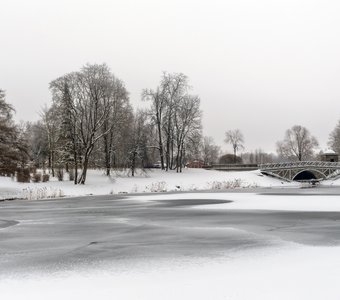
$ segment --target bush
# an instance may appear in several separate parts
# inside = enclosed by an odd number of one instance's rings
[[[42,179],[43,182],[48,182],[49,180],[49,176],[50,178],[49,174],[43,174]]]
[[[235,180],[223,181],[214,181],[210,183],[209,184],[211,190],[220,190],[233,189],[242,187],[242,180],[240,179],[233,179]]]
[[[41,182],[42,178],[42,174],[40,173],[35,173],[34,175],[33,173],[32,180],[35,184],[36,183]]]
[[[30,182],[30,174],[29,169],[24,169],[20,168],[22,169],[18,169],[16,174],[17,182],[25,183]]]
[[[63,176],[64,174],[63,169],[59,168],[58,170],[57,168],[56,176],[57,174],[58,181],[63,181]]]
[[[155,193],[156,192],[166,192],[167,190],[167,186],[166,182],[162,181],[160,182],[155,182],[148,186],[146,186],[146,191],[149,192]]]
[[[219,163],[222,164],[241,164],[243,163],[242,158],[238,156],[234,156],[233,154],[228,154],[221,156],[219,159]]]

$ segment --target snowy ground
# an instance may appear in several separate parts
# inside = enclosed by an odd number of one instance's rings
[[[66,199],[31,201],[10,201],[0,203],[0,249],[0,294],[2,299],[53,299],[154,299],[273,300],[317,300],[321,299],[334,300],[340,299],[338,280],[340,276],[340,188],[319,188],[307,189],[261,189],[259,193],[248,192],[164,194],[132,196],[120,200],[118,196],[87,197]],[[47,267],[42,271],[26,272],[32,264]],[[22,272],[11,273],[16,268]]]
[[[16,198],[39,199],[49,197],[97,195],[128,193],[160,192],[179,191],[214,190],[253,187],[288,187],[296,186],[296,183],[288,183],[277,179],[264,176],[258,171],[242,172],[226,172],[210,170],[196,169],[185,169],[182,173],[166,172],[156,169],[149,169],[147,173],[143,173],[133,178],[122,172],[116,173],[110,178],[104,175],[103,171],[97,170],[90,170],[85,185],[75,185],[69,181],[58,182],[54,177],[50,182],[44,183],[18,183],[8,178],[0,177],[0,199]]]
[[[85,270],[51,276],[31,277],[23,279],[11,279],[0,282],[1,299],[46,300],[92,299],[149,300],[171,300],[175,299],[216,300],[318,300],[322,299],[335,300],[340,299],[339,282],[340,271],[339,247],[328,248],[308,247],[293,247],[289,248],[256,251],[242,255],[209,261],[199,259],[182,261],[178,260],[154,264],[135,265],[135,268],[117,270],[116,265],[108,265],[102,270]]]

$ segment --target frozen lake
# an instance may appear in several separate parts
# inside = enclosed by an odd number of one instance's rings
[[[146,194],[125,196],[93,196],[32,201],[24,200],[0,202],[0,296],[5,299],[45,300],[76,299],[170,300],[174,299],[255,300],[300,300],[339,299],[338,279],[340,275],[340,188],[306,188],[235,190],[228,192],[171,193]]]
[[[262,247],[269,247],[285,241],[308,245],[332,246],[340,244],[340,211],[303,211],[248,209],[227,209],[234,197],[241,193],[251,199],[256,190],[261,197],[287,197],[290,201],[295,197],[305,196],[325,198],[340,194],[338,188],[312,188],[310,189],[276,189],[244,190],[228,193],[218,193],[226,199],[217,199],[209,193],[188,194],[177,194],[155,195],[143,195],[140,201],[139,197],[111,196],[84,197],[34,201],[9,201],[0,203],[0,273],[46,270],[50,271],[63,269],[68,270],[80,265],[99,263],[106,261],[188,257],[214,257],[231,251]],[[226,209],[220,209],[219,204],[224,204]],[[208,203],[209,209],[204,209]]]

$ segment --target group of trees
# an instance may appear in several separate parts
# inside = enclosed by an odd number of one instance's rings
[[[180,173],[184,164],[185,158],[194,147],[195,142],[201,140],[201,121],[200,100],[198,96],[189,95],[188,78],[182,74],[173,74],[163,73],[159,87],[155,91],[151,89],[145,89],[142,94],[142,99],[152,102],[150,109],[134,111],[130,104],[128,94],[123,82],[112,74],[106,64],[101,65],[86,65],[80,71],[67,74],[51,82],[50,86],[53,102],[52,106],[44,111],[42,117],[45,126],[48,149],[48,162],[53,174],[55,167],[60,168],[68,164],[74,171],[74,183],[84,184],[88,167],[105,167],[107,176],[113,167],[126,167],[130,169],[133,177],[136,168],[152,164],[157,157],[154,149],[158,151],[163,170],[175,169]],[[77,174],[80,167],[82,172]]]
[[[14,123],[13,118],[14,109],[11,105],[6,102],[5,96],[5,92],[2,90],[0,90],[0,175],[13,175],[19,166],[23,166],[27,163],[28,157],[28,151],[27,142],[20,126]]]
[[[318,155],[315,150],[320,145],[314,135],[313,137],[307,128],[300,125],[296,125],[286,131],[283,140],[276,143],[278,157],[276,157],[272,154],[265,153],[260,149],[250,153],[245,153],[240,156],[237,156],[237,152],[242,149],[244,149],[244,138],[242,133],[238,129],[234,130],[230,130],[225,133],[225,142],[232,145],[233,150],[233,156],[230,155],[225,155],[220,158],[220,163],[230,163],[233,157],[234,159],[234,163],[254,163],[259,164],[282,160],[294,161],[295,160],[299,161],[316,159]],[[334,129],[330,134],[328,145],[335,153],[340,153],[340,120]]]
[[[67,74],[51,82],[50,87],[52,94],[52,106],[44,111],[42,116],[47,135],[48,149],[48,161],[53,174],[55,167],[71,166],[74,171],[74,183],[85,184],[89,164],[95,165],[95,161],[89,161],[95,149],[101,152],[101,166],[106,167],[108,176],[112,165],[114,151],[118,144],[117,139],[122,132],[127,131],[124,127],[132,125],[134,116],[132,109],[129,103],[128,94],[122,81],[117,78],[112,74],[107,65],[86,65],[80,71]],[[77,174],[80,167],[81,173]],[[126,137],[131,138],[132,134]],[[128,141],[125,146],[128,147]]]
[[[188,78],[183,74],[173,74],[163,73],[159,86],[155,89],[145,89],[143,92],[143,99],[151,103],[150,115],[152,123],[155,128],[155,132],[153,146],[158,150],[162,169],[176,169],[179,173],[182,169],[183,163],[186,151],[197,152],[194,145],[198,145],[201,139],[201,121],[200,100],[198,96],[189,94]]]
[[[137,167],[151,166],[160,159],[162,169],[182,171],[182,168],[190,158],[201,156],[208,161],[216,158],[219,150],[209,138],[203,139],[201,132],[201,114],[199,97],[189,93],[190,89],[187,76],[180,74],[163,73],[160,83],[156,90],[146,89],[142,92],[142,99],[151,103],[148,109],[135,111],[130,104],[128,92],[122,80],[114,76],[106,64],[96,65],[87,64],[78,71],[66,74],[50,82],[52,101],[51,106],[42,109],[40,121],[23,124],[21,132],[12,119],[13,108],[5,102],[4,92],[0,92],[0,133],[1,149],[0,166],[2,170],[8,169],[14,170],[21,162],[22,167],[33,166],[44,170],[48,169],[53,177],[67,170],[75,184],[85,184],[88,168],[105,168],[107,176],[115,168],[129,168],[133,177]]]
[[[313,159],[318,142],[305,127],[296,125],[286,131],[285,138],[277,143],[278,158],[259,149],[238,156],[238,152],[244,149],[244,137],[240,130],[230,130],[225,133],[225,142],[232,146],[233,154],[221,155],[221,148],[214,143],[212,137],[202,137],[200,101],[199,97],[190,93],[191,89],[186,76],[180,73],[163,73],[159,85],[154,89],[143,89],[142,100],[150,104],[148,109],[135,111],[130,104],[128,92],[122,80],[114,76],[106,64],[96,65],[87,64],[78,71],[66,74],[50,82],[52,104],[42,110],[40,121],[17,125],[13,120],[14,108],[5,100],[5,92],[0,89],[0,174],[14,174],[18,169],[33,166],[44,170],[48,168],[53,176],[66,170],[75,184],[85,184],[88,167],[104,168],[109,176],[113,168],[129,168],[133,177],[137,167],[150,166],[158,161],[162,169],[180,172],[189,160],[201,160],[203,164],[224,163],[265,163],[277,160],[304,160]],[[336,152],[340,153],[340,120],[329,136],[329,146]]]

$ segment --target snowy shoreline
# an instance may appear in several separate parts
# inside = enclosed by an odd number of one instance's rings
[[[17,199],[38,199],[68,197],[83,196],[110,195],[125,195],[151,193],[209,191],[227,191],[243,189],[278,188],[299,188],[302,184],[295,182],[286,182],[279,179],[263,175],[258,171],[227,172],[211,170],[197,169],[185,169],[183,173],[165,172],[158,169],[154,169],[145,173],[141,173],[134,177],[130,177],[125,173],[115,173],[110,177],[105,176],[104,171],[100,170],[89,170],[88,178],[85,185],[75,185],[70,181],[59,181],[55,178],[48,182],[40,183],[18,183],[7,177],[0,177],[0,200]],[[329,180],[322,182],[320,186],[340,186],[340,179],[336,180]]]
[[[109,177],[105,176],[104,171],[98,170],[89,170],[87,181],[85,185],[75,185],[70,181],[58,181],[53,177],[51,181],[42,183],[18,183],[7,177],[0,177],[0,200],[9,199],[37,199],[67,197],[95,195],[124,194],[171,192],[203,191],[207,190],[211,191],[240,189],[244,188],[299,187],[299,183],[294,183],[285,182],[281,180],[262,175],[259,171],[225,172],[212,170],[196,169],[185,169],[183,173],[165,172],[154,168],[146,173],[141,173],[134,177],[130,177],[125,173],[116,173]]]

